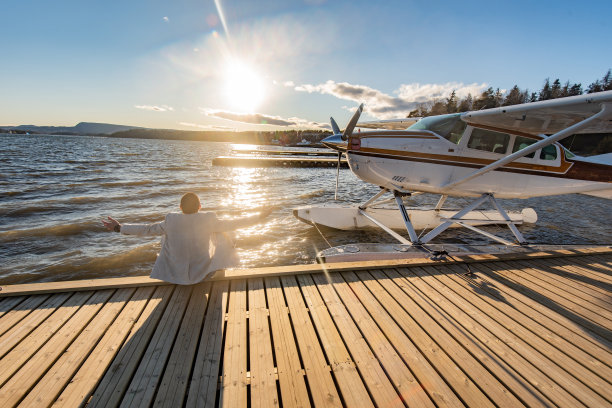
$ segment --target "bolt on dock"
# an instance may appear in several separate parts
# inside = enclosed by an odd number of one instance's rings
[[[213,280],[190,286],[171,285],[145,277],[136,277],[2,286],[0,301],[0,406],[156,406],[267,407],[271,406],[360,407],[524,406],[593,407],[612,406],[612,248],[599,247],[586,249],[563,249],[525,254],[474,255],[447,262],[421,259],[304,265],[225,271]]]

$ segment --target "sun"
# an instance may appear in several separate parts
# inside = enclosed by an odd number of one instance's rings
[[[242,61],[232,60],[227,65],[225,73],[225,94],[228,101],[234,109],[238,109],[244,112],[252,113],[261,104],[265,97],[265,90],[264,83],[260,75],[250,66]]]

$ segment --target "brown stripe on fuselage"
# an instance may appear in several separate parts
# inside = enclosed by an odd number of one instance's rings
[[[525,163],[511,163],[514,165],[528,165],[523,168],[516,167],[510,169],[508,165],[494,170],[513,173],[580,180],[584,181],[603,182],[612,183],[612,173],[609,168],[612,166],[571,160],[568,164],[570,168],[566,173],[557,172],[541,171],[535,169],[536,165],[529,165]],[[435,155],[429,155],[429,158],[423,157],[399,156],[395,154],[387,154],[379,152],[372,152],[373,148],[365,150],[355,151],[350,150],[348,153],[356,155],[371,157],[377,157],[397,160],[429,163],[478,169],[492,162],[491,160],[478,159],[479,163],[465,161],[461,162],[457,161],[451,162],[434,158]],[[456,158],[454,155],[449,157]],[[540,167],[548,167],[546,166],[537,166]]]
[[[486,159],[471,157],[450,155],[392,150],[388,149],[362,148],[357,152],[364,153],[370,153],[384,155],[391,158],[401,157],[405,159],[420,159],[438,162],[451,162],[451,165],[464,165],[464,167],[473,167],[478,168],[483,167],[496,161],[497,160]],[[552,173],[565,173],[572,165],[561,156],[561,166],[549,166],[537,164],[514,162],[503,167],[525,170]]]

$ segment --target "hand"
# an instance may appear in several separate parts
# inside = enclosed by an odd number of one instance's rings
[[[118,221],[109,216],[107,217],[109,221],[107,221],[103,219],[102,222],[103,226],[109,231],[113,231],[115,227],[116,226],[120,225]]]

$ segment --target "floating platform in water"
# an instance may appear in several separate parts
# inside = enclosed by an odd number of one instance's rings
[[[312,156],[328,156],[337,157],[337,152],[331,151],[305,151],[273,150],[254,150],[252,149],[246,150],[237,149],[232,151],[232,153],[237,154],[249,154],[272,155],[279,155],[283,156],[286,155],[293,156],[291,155]]]
[[[259,157],[247,156],[243,157],[237,156],[222,156],[213,159],[212,164],[215,166],[242,167],[281,167],[304,168],[316,168],[314,167],[336,168],[338,160],[333,158],[309,158],[287,157]],[[348,164],[346,160],[342,158],[341,163],[341,168],[348,168]]]
[[[225,407],[312,406],[387,407],[396,406],[545,407],[610,406],[612,374],[612,250],[608,248],[565,248],[542,252],[463,256],[455,262],[419,259],[295,266],[224,271],[215,280],[189,286],[172,285],[146,277],[137,277],[0,286],[0,406],[113,406]],[[466,261],[473,272],[466,276]]]
[[[332,204],[331,205],[306,206],[293,209],[294,216],[304,222],[310,224],[317,224],[332,228],[344,230],[353,230],[368,227],[378,227],[370,220],[361,214],[358,206],[340,206]],[[415,229],[419,230],[434,227],[457,213],[459,209],[446,209],[436,210],[432,207],[418,207],[414,208],[405,208]],[[391,229],[407,230],[398,208],[381,207],[368,207],[365,212]],[[476,226],[481,225],[502,224],[507,221],[495,210],[473,210],[461,218],[467,224]],[[537,222],[537,215],[534,209],[526,208],[519,212],[507,212],[513,224],[532,223]],[[458,227],[456,223],[450,227]]]

